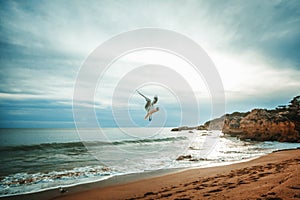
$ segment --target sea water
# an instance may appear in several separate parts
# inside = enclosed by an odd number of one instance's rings
[[[169,128],[108,128],[104,129],[83,129],[79,130],[73,129],[0,129],[0,196],[6,196],[40,191],[60,187],[65,187],[90,182],[103,180],[115,176],[133,173],[139,173],[161,169],[167,169],[191,167],[207,167],[232,163],[250,159],[269,153],[275,150],[295,148],[300,147],[300,143],[259,142],[241,141],[233,137],[224,136],[220,131],[189,131],[171,132]]]

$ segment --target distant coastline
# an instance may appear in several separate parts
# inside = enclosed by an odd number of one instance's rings
[[[171,129],[172,131],[191,130],[195,129],[198,130],[222,130],[223,133],[231,136],[235,136],[243,140],[266,141],[293,142],[300,143],[300,95],[293,98],[288,105],[281,105],[276,108],[271,110],[263,109],[254,109],[248,112],[235,112],[230,114],[226,114],[218,118],[208,121],[202,125],[193,127],[189,127],[185,126]]]

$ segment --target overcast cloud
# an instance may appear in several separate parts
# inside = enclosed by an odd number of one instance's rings
[[[187,36],[202,46],[214,62],[223,81],[226,97],[226,112],[245,111],[255,107],[272,108],[279,104],[286,104],[294,96],[300,94],[300,2],[296,0],[252,1],[233,0],[229,1],[185,1],[181,0],[159,1],[134,0],[124,1],[46,1],[30,0],[28,1],[0,1],[0,106],[1,110],[0,127],[73,127],[72,106],[73,89],[77,74],[83,62],[96,47],[116,34],[135,29],[147,27],[156,27],[175,31]],[[168,114],[167,126],[177,126],[179,122],[178,117],[179,108],[176,101],[165,94],[160,94],[160,101]],[[96,102],[97,112],[105,119],[104,126],[115,126],[109,111],[109,100],[111,94],[107,93],[106,98]],[[205,98],[200,106],[202,110],[200,122],[210,119],[209,101]],[[118,65],[129,66],[134,63],[143,63],[143,60],[132,60],[133,56],[128,60],[119,61]],[[115,74],[111,74],[111,87],[120,78]],[[134,96],[131,107],[136,108],[141,102]],[[144,111],[138,112],[134,116],[140,116]],[[145,89],[148,94],[152,95],[150,90]],[[138,123],[145,125],[143,119]]]

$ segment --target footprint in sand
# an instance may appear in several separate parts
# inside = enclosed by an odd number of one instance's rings
[[[292,186],[288,186],[288,188],[298,190],[300,190],[300,185],[290,185]]]
[[[204,189],[204,187],[200,187],[198,186],[193,189],[195,190],[200,190]]]
[[[212,193],[221,192],[223,190],[219,188],[217,189],[216,189],[208,191],[208,193]]]

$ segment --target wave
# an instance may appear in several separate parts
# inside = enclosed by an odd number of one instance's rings
[[[40,144],[26,145],[10,146],[0,147],[0,151],[26,151],[35,150],[52,149],[70,148],[79,147],[84,147],[83,143],[81,142],[71,142],[69,143],[44,143]]]
[[[3,196],[29,192],[30,191],[40,191],[46,184],[48,187],[55,186],[66,185],[67,183],[72,184],[76,183],[80,180],[85,179],[87,180],[91,179],[96,178],[95,180],[99,180],[104,179],[118,173],[113,171],[109,168],[104,166],[88,166],[84,167],[79,167],[68,170],[58,171],[53,171],[46,173],[42,173],[40,172],[31,174],[27,173],[18,173],[6,176],[0,179],[0,188],[2,188],[0,191],[0,197]]]
[[[137,144],[147,143],[166,142],[171,142],[176,141],[185,140],[188,138],[187,137],[180,137],[174,137],[158,138],[148,139],[132,140],[116,141],[112,142],[100,141],[82,141],[78,142],[60,143],[47,143],[28,145],[8,146],[0,147],[0,152],[1,152],[10,151],[8,152],[17,151],[31,151],[38,150],[51,149],[58,150],[56,149],[80,148],[84,149],[85,145],[92,146],[97,146],[116,145]]]
[[[180,137],[174,137],[158,138],[148,139],[132,140],[117,141],[113,142],[101,142],[103,146],[104,145],[117,145],[132,144],[147,143],[164,142],[169,142],[176,141],[185,140],[188,138],[187,137],[182,137],[184,136]],[[95,142],[84,142],[87,144],[92,144]],[[96,142],[96,145],[98,145],[98,142]]]

